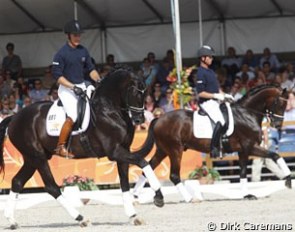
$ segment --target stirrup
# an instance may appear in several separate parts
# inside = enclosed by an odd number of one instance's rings
[[[54,151],[54,155],[55,155],[68,159],[73,159],[75,157],[74,154],[70,153],[64,146],[65,145],[59,145]],[[63,149],[67,152],[62,153],[61,150],[63,150]]]

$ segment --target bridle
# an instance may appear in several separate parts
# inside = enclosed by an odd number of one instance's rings
[[[266,108],[265,116],[269,117],[271,121],[278,121],[280,122],[284,120],[284,115],[280,115],[273,112],[273,110],[267,109]],[[286,101],[288,100],[280,96],[277,96],[273,103],[271,107],[271,109],[275,109],[277,105],[280,100],[288,102]]]

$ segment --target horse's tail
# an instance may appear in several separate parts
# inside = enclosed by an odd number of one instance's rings
[[[3,153],[4,141],[6,134],[6,130],[13,116],[8,116],[10,117],[7,117],[1,121],[0,126],[0,173],[4,173],[4,169],[5,165],[4,162],[4,155]]]
[[[133,155],[138,156],[142,158],[144,158],[149,154],[153,147],[154,143],[154,134],[153,130],[156,123],[158,119],[159,118],[154,118],[156,119],[153,119],[149,126],[148,133],[147,137],[142,147],[138,150],[132,153]]]

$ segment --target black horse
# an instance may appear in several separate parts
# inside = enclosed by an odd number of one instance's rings
[[[134,73],[125,68],[121,68],[114,71],[104,78],[100,86],[96,88],[90,100],[92,111],[92,121],[85,133],[71,137],[70,149],[77,159],[83,158],[96,157],[98,158],[106,156],[111,160],[117,162],[118,171],[120,179],[120,183],[123,194],[124,208],[132,223],[139,224],[142,222],[137,216],[134,208],[132,204],[132,195],[130,197],[128,173],[130,163],[139,166],[152,182],[161,205],[162,194],[160,190],[160,184],[149,164],[141,157],[132,155],[129,150],[134,136],[134,124],[139,124],[143,122],[144,118],[144,100],[146,92],[146,87],[142,79],[138,78]],[[56,199],[81,226],[87,226],[88,222],[63,196],[59,187],[56,183],[49,167],[48,160],[51,158],[57,143],[57,137],[49,136],[46,132],[46,116],[52,103],[50,102],[38,102],[25,108],[15,115],[4,119],[0,125],[0,172],[4,170],[3,145],[7,127],[8,129],[7,134],[15,147],[19,150],[23,157],[24,163],[20,170],[12,179],[12,186],[5,211],[5,215],[9,221],[12,229],[19,227],[14,217],[15,200],[27,181],[31,178],[35,171],[39,172],[44,183],[46,191]],[[87,143],[81,143],[81,139]]]
[[[276,161],[284,172],[286,177],[286,186],[291,187],[291,182],[290,171],[285,162],[278,154],[267,150],[260,146],[262,136],[261,125],[264,116],[268,116],[271,121],[271,126],[279,128],[282,124],[284,111],[286,106],[288,94],[287,91],[272,85],[262,85],[252,89],[241,99],[237,102],[231,104],[234,122],[234,130],[228,141],[229,142],[228,151],[224,145],[223,152],[239,152],[240,180],[242,184],[243,196],[247,198],[254,198],[256,196],[248,195],[246,186],[247,178],[246,179],[247,164],[249,155],[253,155],[261,157],[271,158]],[[148,131],[148,136],[142,148],[134,154],[145,156],[150,152],[155,142],[156,150],[149,163],[154,170],[166,156],[169,156],[171,166],[170,169],[170,179],[177,187],[181,194],[187,202],[191,201],[192,197],[186,190],[181,182],[180,175],[180,167],[183,151],[190,149],[208,153],[210,152],[210,139],[204,139],[196,138],[193,133],[193,116],[194,112],[186,110],[178,110],[167,113],[158,119],[153,120]],[[137,196],[140,192],[145,183],[146,178],[142,175],[134,188],[134,195]]]

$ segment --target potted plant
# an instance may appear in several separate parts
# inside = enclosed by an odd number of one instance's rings
[[[78,187],[80,191],[87,191],[98,190],[98,188],[95,184],[93,179],[87,177],[83,177],[78,175],[71,175],[69,176],[68,176],[63,179],[62,186],[64,188],[70,186],[76,186]]]
[[[192,171],[189,175],[189,179],[197,179],[200,183],[201,184],[210,184],[214,183],[215,180],[220,180],[220,174],[216,169],[212,168],[208,168],[207,166],[203,165],[200,167],[198,167]]]

